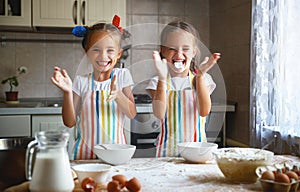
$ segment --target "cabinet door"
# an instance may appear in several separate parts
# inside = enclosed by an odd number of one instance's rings
[[[79,0],[33,0],[33,26],[37,26],[58,27],[70,27],[75,26],[73,25],[77,23],[78,7],[80,6]]]
[[[42,131],[53,130],[66,130],[70,135],[67,148],[71,160],[71,156],[73,148],[75,141],[75,128],[67,128],[63,123],[62,116],[60,115],[32,115],[32,136],[34,136],[36,132]]]
[[[31,132],[30,127],[31,126],[30,115],[3,115],[5,116],[0,116],[0,137],[18,137],[27,136],[27,137],[31,136]]]
[[[31,25],[31,0],[16,0],[12,1],[6,0],[0,0],[0,25],[3,26],[13,26],[30,27]]]
[[[119,15],[121,18],[121,26],[125,27],[126,25],[126,0],[84,0],[81,7],[83,11],[80,12],[81,17],[81,21],[82,23],[86,23],[86,25],[92,25],[99,22],[111,23],[114,15]]]
[[[62,130],[66,129],[66,128],[63,123],[61,115],[32,115],[32,135],[33,137],[35,133],[40,131],[55,130]]]
[[[98,22],[104,22],[111,23],[112,19],[115,14],[119,15],[121,18],[121,25],[125,27],[126,21],[126,0],[33,0],[33,26],[61,27],[72,27],[76,25],[86,25],[90,26]]]

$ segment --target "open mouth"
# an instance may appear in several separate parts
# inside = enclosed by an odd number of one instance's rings
[[[180,69],[184,68],[185,62],[183,61],[174,61],[173,63],[175,67],[175,68]]]
[[[100,66],[105,66],[103,67],[110,65],[111,63],[111,61],[96,61],[96,63]]]

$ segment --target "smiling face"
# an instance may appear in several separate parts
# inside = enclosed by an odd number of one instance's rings
[[[192,58],[194,57],[196,53],[195,46],[195,39],[193,35],[183,30],[178,29],[180,30],[176,30],[169,32],[165,39],[162,46],[161,47],[161,52],[163,57],[167,60],[170,73],[172,77],[182,77],[187,75],[188,74]]]
[[[96,74],[105,73],[110,74],[112,70],[116,64],[119,58],[121,57],[122,51],[120,48],[119,39],[114,34],[107,32],[102,31],[94,34],[93,33],[93,37],[89,42],[92,46],[88,49],[87,54],[88,57],[91,64],[93,65],[94,71]]]

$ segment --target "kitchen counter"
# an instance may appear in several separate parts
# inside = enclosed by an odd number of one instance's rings
[[[60,98],[29,98],[25,99],[20,99],[20,102],[16,104],[6,104],[4,101],[0,101],[0,115],[14,115],[39,114],[43,115],[44,114],[61,114],[62,109],[61,104],[62,106],[62,99]],[[233,103],[223,104],[213,103],[212,106],[212,112],[234,112],[235,110],[235,104]],[[149,104],[136,104],[137,112],[140,113],[152,113],[152,105],[151,103]]]
[[[133,158],[126,165],[113,166],[113,170],[108,175],[107,182],[111,181],[111,176],[118,174],[124,174],[129,179],[136,177],[140,182],[142,187],[141,192],[172,192],[174,191],[179,192],[194,191],[217,192],[227,192],[231,191],[238,192],[262,191],[259,181],[253,184],[234,184],[226,180],[222,173],[214,161],[203,164],[191,164],[186,162],[181,158],[175,158]],[[299,157],[289,156],[281,156],[275,155],[274,158],[273,163],[281,163],[285,162],[293,164],[300,162]],[[82,163],[101,163],[101,160],[77,160],[71,161],[71,165]],[[79,187],[81,186],[76,184],[75,192],[84,191]],[[24,188],[24,184],[19,186]],[[28,184],[26,186],[28,189]]]
[[[25,99],[20,99],[19,103],[13,104],[8,104],[4,102],[6,101],[0,101],[0,115],[28,115],[26,114],[33,115],[37,114],[42,115],[52,115],[61,114],[62,108],[61,109],[62,102],[62,98],[23,98]]]

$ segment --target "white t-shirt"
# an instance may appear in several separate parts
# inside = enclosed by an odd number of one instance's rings
[[[124,68],[114,68],[114,74],[118,75],[117,76],[117,82],[116,84],[119,90],[122,90],[124,87],[133,86],[133,80],[131,75],[128,69]],[[88,74],[84,75],[75,77],[73,84],[73,91],[78,95],[81,97],[88,91],[89,91],[88,83],[89,79],[88,78]],[[107,80],[102,82],[96,81],[94,81],[94,90],[110,90],[110,84],[111,80],[109,79]]]
[[[179,90],[192,89],[190,81],[189,76],[185,76],[187,77],[172,77],[171,80],[171,89],[174,90]],[[208,89],[210,96],[216,87],[216,85],[212,78],[209,74],[205,73],[204,76],[205,84],[208,88]],[[150,80],[146,89],[149,89],[156,90],[158,81],[158,77],[156,76]]]

